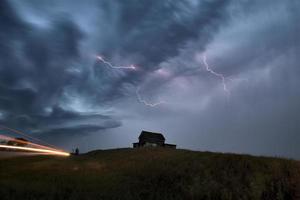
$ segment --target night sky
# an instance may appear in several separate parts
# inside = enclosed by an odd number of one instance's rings
[[[180,148],[197,150],[242,153],[300,158],[300,67],[299,63],[300,51],[300,1],[296,0],[283,1],[279,0],[198,0],[89,0],[85,1],[65,0],[48,1],[34,0],[23,1],[17,0],[1,0],[0,5],[0,124],[17,129],[69,150],[76,147],[83,151],[98,149],[130,147],[142,130],[161,132],[165,135],[168,143],[175,143]],[[1,133],[9,134],[2,129]]]

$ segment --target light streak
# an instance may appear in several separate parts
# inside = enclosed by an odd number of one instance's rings
[[[128,66],[115,66],[108,61],[103,58],[103,57],[98,55],[97,57],[96,55],[97,60],[101,61],[102,62],[111,68],[116,69],[127,69],[136,70],[136,66],[132,65]]]
[[[27,141],[20,140],[16,138],[8,137],[9,136],[0,135],[0,139],[4,139],[4,140],[17,142],[22,144],[35,146],[41,148],[49,149],[52,150],[56,150],[56,149],[42,145],[37,144]]]
[[[1,128],[11,131],[15,133],[26,137],[34,140],[37,141],[41,142],[48,145],[49,146],[53,147],[55,149],[60,149],[56,147],[55,146],[45,142],[37,138],[35,138],[26,134],[22,132],[8,127],[3,125],[0,125],[0,129]]]
[[[46,149],[35,148],[27,147],[14,146],[6,145],[0,145],[0,148],[12,149],[19,150],[29,151],[31,152],[48,153],[54,155],[66,156],[70,156],[70,153],[59,151],[52,150]]]
[[[206,71],[207,71],[215,76],[220,78],[223,86],[223,90],[227,93],[228,97],[230,94],[230,92],[227,87],[226,82],[226,78],[223,74],[215,72],[215,71],[211,69],[211,68],[207,62],[207,58],[205,54],[203,56],[203,62],[205,66]]]
[[[162,104],[166,103],[165,101],[161,101],[154,103],[150,103],[145,100],[141,97],[140,92],[139,94],[140,87],[137,87],[136,91],[136,95],[139,102],[142,103],[147,106],[151,107],[155,107]]]

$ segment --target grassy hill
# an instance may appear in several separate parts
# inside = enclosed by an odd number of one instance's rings
[[[122,149],[99,151],[94,151],[84,155],[68,157],[35,156],[4,159],[0,160],[0,200],[14,199],[88,199],[207,199],[300,199],[300,167],[299,162],[291,160],[243,155],[226,154],[167,149],[150,148],[148,149]]]

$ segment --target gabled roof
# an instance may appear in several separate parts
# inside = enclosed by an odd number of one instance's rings
[[[164,136],[160,133],[157,133],[146,131],[143,130],[140,135],[139,138],[140,139],[148,140],[153,141],[153,140],[158,141],[165,141],[165,140]]]

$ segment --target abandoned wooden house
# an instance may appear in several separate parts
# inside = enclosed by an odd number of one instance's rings
[[[146,131],[142,131],[139,137],[139,142],[133,143],[133,148],[144,147],[161,147],[176,148],[176,145],[174,144],[169,144],[165,143],[165,137],[162,135],[164,134],[151,132]]]

